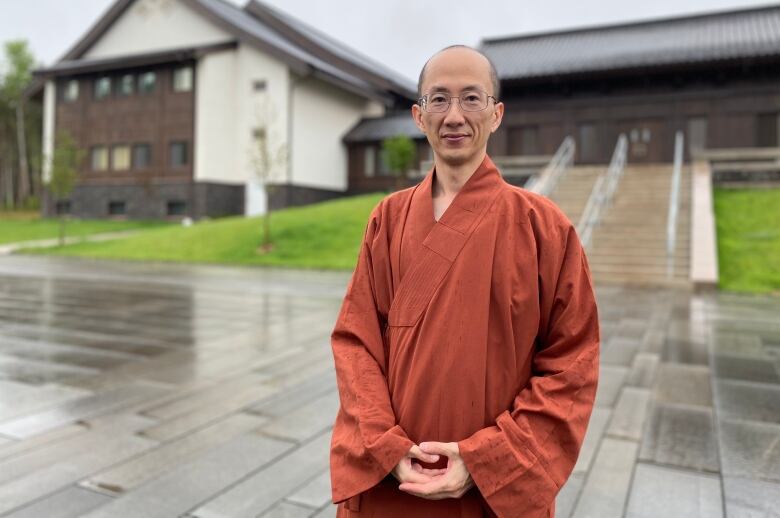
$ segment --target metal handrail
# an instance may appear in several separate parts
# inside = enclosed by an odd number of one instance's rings
[[[628,147],[626,135],[622,133],[618,139],[607,171],[601,174],[595,182],[585,208],[577,225],[577,232],[583,247],[590,248],[593,230],[600,222],[602,214],[611,202],[625,167]]]
[[[667,222],[667,277],[671,277],[674,272],[674,253],[676,241],[676,233],[679,208],[679,196],[683,155],[683,149],[684,139],[682,131],[677,131],[675,137],[674,162],[670,193],[669,208]]]
[[[549,197],[554,191],[565,172],[573,163],[576,147],[575,140],[570,136],[566,136],[562,142],[555,154],[539,175],[532,176],[525,184],[524,188],[545,196]]]

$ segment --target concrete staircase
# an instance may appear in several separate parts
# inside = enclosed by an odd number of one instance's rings
[[[559,182],[555,190],[552,194],[551,198],[565,213],[573,223],[576,226],[584,209],[594,184],[599,175],[607,169],[607,166],[576,166],[568,169]]]
[[[689,288],[690,252],[690,220],[691,176],[690,167],[684,166],[681,179],[676,241],[671,276],[667,274],[666,238],[669,197],[672,175],[672,164],[629,165],[625,170],[610,207],[606,209],[600,225],[595,229],[591,246],[588,253],[589,263],[595,282],[648,285],[672,285]],[[561,182],[553,198],[576,225],[579,219],[596,177],[606,166],[598,168],[573,168]]]

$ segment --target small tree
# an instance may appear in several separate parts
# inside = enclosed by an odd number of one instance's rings
[[[258,252],[264,254],[270,252],[274,246],[271,240],[271,197],[276,186],[271,183],[274,178],[274,172],[285,166],[287,162],[287,144],[271,134],[270,127],[275,115],[272,105],[266,98],[256,106],[256,125],[252,138],[252,144],[250,158],[255,173],[262,183],[266,199],[266,211],[263,217],[263,236]]]
[[[413,140],[409,137],[405,135],[399,135],[385,139],[382,143],[382,148],[389,167],[396,179],[396,190],[402,189],[407,178],[409,170],[414,162],[415,154],[415,145]]]
[[[51,194],[56,207],[58,203],[71,195],[76,182],[79,169],[84,156],[83,150],[79,149],[68,132],[62,131],[57,134],[56,143],[51,161],[50,177],[47,186]],[[65,238],[65,214],[59,213],[59,243],[63,246]]]

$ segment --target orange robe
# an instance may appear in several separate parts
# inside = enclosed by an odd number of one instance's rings
[[[342,517],[554,517],[554,498],[574,467],[593,406],[598,376],[600,338],[596,303],[586,256],[571,222],[549,199],[506,183],[487,155],[437,222],[433,215],[432,192],[433,168],[419,185],[389,195],[371,212],[358,260],[331,338],[341,404],[333,430],[331,456],[332,497]],[[476,485],[460,499],[426,500],[401,491],[390,472],[414,444],[426,441],[455,442]]]

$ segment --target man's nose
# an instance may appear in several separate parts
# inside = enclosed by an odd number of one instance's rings
[[[465,118],[458,98],[452,98],[449,106],[447,110],[446,115],[443,121],[444,125],[460,125],[465,123]]]

